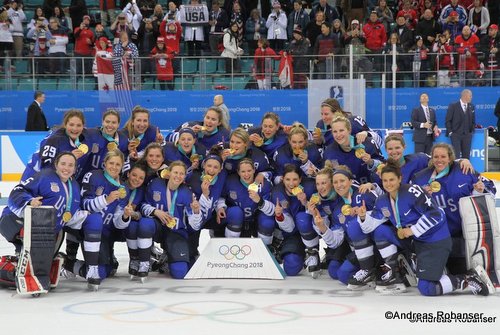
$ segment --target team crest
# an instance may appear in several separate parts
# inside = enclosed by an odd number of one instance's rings
[[[101,186],[97,188],[95,192],[97,196],[101,196],[102,195],[104,191],[104,187]]]
[[[232,163],[228,162],[226,162],[225,165],[225,169],[230,171],[231,169],[232,171]]]
[[[281,200],[280,203],[281,207],[286,208],[288,207],[288,201],[286,200]]]
[[[331,210],[329,206],[325,206],[322,208],[324,212],[328,215],[331,215],[332,214]]]
[[[384,217],[388,218],[392,215],[391,214],[388,208],[387,207],[383,207],[381,210],[383,215],[384,215]]]
[[[159,202],[161,199],[161,192],[157,191],[154,191],[153,194],[153,200],[157,202]]]
[[[229,194],[230,198],[234,200],[238,199],[237,198],[237,192],[235,191],[230,191]]]
[[[91,152],[95,154],[97,154],[99,151],[99,144],[95,143],[92,146]]]
[[[346,218],[341,212],[338,216],[339,223],[341,224],[345,224],[346,220]]]
[[[53,182],[50,183],[50,188],[52,192],[57,193],[60,191],[59,185],[57,183]]]

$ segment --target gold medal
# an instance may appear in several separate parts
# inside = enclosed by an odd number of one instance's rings
[[[207,127],[206,126],[202,126],[201,129],[202,133],[203,132],[207,131]]]
[[[176,222],[175,218],[169,217],[167,220],[167,224],[166,224],[168,228],[172,229],[175,228],[176,224]]]
[[[194,154],[190,156],[190,160],[192,163],[196,161],[196,160],[200,160],[200,155],[196,154]]]
[[[212,182],[214,177],[209,175],[205,175],[207,174],[203,175],[202,180],[205,181],[209,182],[210,183]]]
[[[382,170],[385,166],[385,164],[381,163],[383,164],[379,164],[377,167],[377,173],[379,173],[379,175],[382,171]]]
[[[399,239],[404,239],[406,238],[404,234],[403,227],[402,229],[401,227],[397,229],[397,235]]]
[[[107,147],[108,151],[112,151],[117,149],[118,147],[116,143],[117,142],[108,142]]]
[[[293,153],[295,156],[299,156],[303,151],[304,150],[299,148],[295,148],[293,149]]]
[[[120,187],[118,190],[119,194],[119,198],[122,199],[123,199],[127,196],[127,192],[125,188],[124,187]]]
[[[291,192],[294,196],[296,196],[304,191],[303,190],[302,188],[298,186],[298,187],[293,188]]]
[[[309,204],[315,205],[320,203],[320,196],[316,193],[312,195],[309,201],[311,203]]]
[[[359,148],[355,150],[355,156],[359,159],[361,159],[366,152],[363,148]]]
[[[344,216],[348,216],[351,215],[351,209],[352,209],[351,205],[346,204],[342,206],[341,211]]]
[[[63,222],[67,223],[68,222],[71,220],[72,216],[71,212],[67,211],[65,212],[64,213],[62,217]]]
[[[89,149],[87,145],[85,144],[80,144],[78,147],[79,150],[82,151],[83,154],[86,154],[87,153]]]
[[[433,193],[439,192],[441,189],[441,185],[438,181],[434,181],[430,183],[430,188]]]
[[[254,144],[256,147],[260,147],[264,144],[264,140],[261,138],[258,139],[260,140],[255,141]]]
[[[316,136],[321,136],[322,132],[320,128],[316,127],[314,129],[314,134],[318,135]]]
[[[249,191],[258,192],[258,185],[255,183],[253,183],[249,185],[248,188]]]
[[[140,143],[140,139],[136,138],[132,140],[130,140],[130,144],[131,143],[133,147],[135,147],[139,146]]]
[[[169,179],[169,177],[170,173],[168,169],[163,169],[160,173],[160,177],[163,179]]]

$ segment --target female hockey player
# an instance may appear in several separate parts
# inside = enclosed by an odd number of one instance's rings
[[[168,142],[163,146],[165,161],[167,165],[176,160],[182,161],[188,168],[188,175],[194,170],[199,169],[201,163],[206,156],[206,149],[202,144],[198,143],[196,134],[192,129],[187,127],[180,129],[178,140],[175,142]]]
[[[277,150],[288,142],[288,138],[281,125],[279,116],[272,112],[268,112],[263,115],[260,127],[249,128],[248,133],[250,134],[249,138],[253,145],[263,151],[267,156],[270,161],[272,161],[274,155]]]

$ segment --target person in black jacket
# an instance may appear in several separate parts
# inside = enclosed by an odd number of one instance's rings
[[[45,101],[45,94],[41,91],[36,91],[34,97],[33,103],[29,106],[27,115],[27,119],[25,129],[25,131],[47,131],[48,129],[46,118],[41,108],[41,104]]]

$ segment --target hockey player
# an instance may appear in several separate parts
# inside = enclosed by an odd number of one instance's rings
[[[164,152],[165,162],[168,166],[172,162],[178,160],[182,161],[188,168],[188,176],[195,170],[199,170],[202,161],[206,157],[207,151],[205,147],[197,141],[197,137],[194,131],[188,127],[180,129],[178,140],[175,142],[167,142],[164,146]]]
[[[347,165],[350,169],[355,179],[360,183],[365,183],[371,180],[371,174],[384,158],[382,156],[378,146],[373,138],[368,137],[360,144],[355,144],[355,139],[351,134],[351,122],[346,118],[342,116],[337,116],[332,122],[332,126],[331,130],[334,138],[334,142],[325,148],[323,156],[324,160],[331,160],[334,166],[339,165]]]
[[[264,179],[258,183],[255,177],[257,172],[255,167],[255,163],[249,158],[244,158],[239,161],[237,168],[237,174],[229,175],[226,181],[223,192],[223,197],[218,201],[217,208],[218,217],[226,222],[225,237],[244,237],[257,236],[261,238],[265,245],[270,245],[272,242],[275,223],[274,218],[274,205],[270,200],[272,186],[268,179]]]
[[[281,147],[287,143],[288,139],[281,125],[279,116],[271,111],[263,115],[260,127],[249,128],[248,132],[251,136],[249,138],[253,145],[263,151],[267,156],[271,160],[275,152]]]
[[[312,192],[310,192],[301,185],[301,176],[302,174],[297,166],[293,164],[288,164],[284,166],[284,171],[282,181],[273,187],[271,198],[275,206],[275,219],[280,236],[276,236],[276,231],[274,238],[282,240],[279,251],[280,257],[283,261],[283,268],[287,275],[294,276],[298,274],[302,269],[304,264],[305,248],[297,229],[296,222],[303,220],[310,220],[310,215],[305,213],[307,204],[307,198],[311,196]]]
[[[163,138],[158,128],[150,124],[150,111],[140,106],[135,106],[130,117],[125,124],[123,129],[120,130],[120,133],[125,135],[129,141],[128,145],[129,159],[136,160],[144,155],[144,150],[149,143],[163,143]]]
[[[28,163],[26,168],[20,180],[25,181],[36,173],[45,168],[53,168],[54,158],[61,152],[70,151],[77,159],[76,171],[74,176],[76,180],[80,180],[87,171],[83,170],[88,166],[89,153],[88,155],[89,148],[93,145],[86,129],[84,129],[85,121],[83,113],[79,110],[72,109],[66,112],[64,116],[61,128],[50,135],[41,142],[39,150],[33,154],[31,159]]]
[[[443,275],[447,260],[451,250],[452,244],[444,212],[425,192],[420,186],[416,185],[401,184],[402,178],[401,171],[396,161],[389,160],[382,170],[382,178],[383,186],[387,193],[378,198],[372,211],[366,213],[366,209],[362,205],[359,215],[363,232],[369,233],[377,229],[388,219],[396,229],[401,246],[414,249],[417,260],[418,289],[422,295],[431,296],[443,295],[456,290],[462,290],[469,287],[473,294],[486,296],[495,290],[484,270],[477,269],[466,274],[452,275]],[[387,264],[394,270],[397,266],[396,261],[391,261]]]
[[[223,166],[229,174],[236,174],[240,161],[244,158],[248,158],[253,161],[257,175],[255,178],[257,184],[263,184],[265,178],[272,180],[272,173],[267,156],[264,152],[257,148],[250,148],[250,141],[248,132],[242,128],[236,128],[231,134],[229,140],[229,148],[224,150],[221,155],[224,162]]]
[[[147,170],[146,179],[144,183],[146,185],[153,179],[159,177],[162,171],[168,167],[164,162],[164,151],[163,147],[159,144],[154,142],[147,145],[147,146],[144,150],[144,154],[140,160],[138,161],[147,165]]]
[[[64,226],[79,228],[87,213],[79,211],[80,205],[80,188],[78,184],[72,177],[76,169],[77,159],[71,152],[61,152],[54,159],[54,169],[47,169],[35,174],[15,187],[10,194],[7,206],[3,211],[0,221],[0,232],[5,239],[13,244],[15,248],[16,255],[20,254],[23,247],[24,229],[24,214],[26,206],[30,206],[34,208],[42,206],[50,206],[54,208],[56,221],[47,223],[53,228],[53,234],[60,235]],[[36,284],[27,288],[27,293],[48,290],[48,280],[40,279],[40,267],[48,264],[48,270],[53,258],[60,246],[61,239],[51,245],[45,244],[46,250],[30,253],[30,250],[23,250],[22,257],[31,269],[24,274],[26,281],[31,281],[27,278],[31,276],[37,277]],[[9,283],[13,286],[15,266],[2,266],[0,273],[0,281]],[[46,222],[33,221],[31,224],[35,235],[44,233],[42,223]],[[51,276],[50,280],[55,286],[59,274],[58,268]],[[10,258],[10,262],[16,262],[18,256]],[[31,241],[37,236],[30,236]],[[46,276],[49,271],[42,271]]]
[[[189,127],[198,135],[198,142],[205,146],[209,151],[213,145],[219,144],[228,141],[230,133],[230,126],[225,121],[222,110],[217,107],[213,106],[209,108],[205,113],[203,121],[194,121],[186,122],[176,129],[170,140],[174,143],[177,139],[179,130],[183,128]]]
[[[455,160],[454,152],[450,145],[444,143],[440,143],[433,146],[431,153],[431,163],[429,167],[417,173],[412,179],[412,183],[421,186],[427,194],[431,196],[439,206],[445,212],[448,226],[450,232],[453,245],[447,264],[447,268],[450,273],[455,274],[463,273],[467,270],[465,258],[465,243],[462,230],[462,220],[459,211],[459,200],[463,197],[488,193],[494,197],[496,190],[493,183],[477,173],[463,173],[459,165]]]
[[[154,179],[147,185],[145,201],[142,205],[141,209],[143,216],[139,223],[139,229],[144,239],[143,248],[151,247],[155,235],[156,241],[160,243],[168,256],[168,267],[171,277],[177,279],[182,279],[188,272],[190,259],[188,237],[188,225],[195,231],[200,230],[203,219],[199,203],[189,188],[184,184],[187,168],[181,161],[175,161],[170,164],[168,182],[161,178]],[[139,275],[143,276],[140,268]]]

